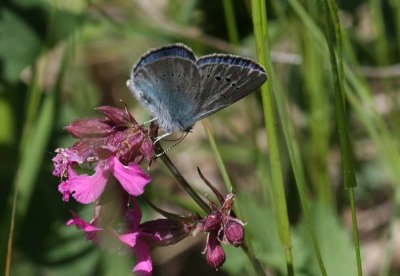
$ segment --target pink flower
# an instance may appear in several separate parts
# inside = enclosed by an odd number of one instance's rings
[[[119,239],[124,243],[133,249],[136,255],[137,261],[137,265],[133,268],[133,272],[137,273],[140,275],[146,276],[151,275],[152,271],[152,262],[150,254],[150,248],[148,244],[145,240],[146,235],[140,231],[140,223],[142,215],[141,210],[135,198],[133,201],[133,209],[128,210],[127,214],[127,218],[129,222],[129,232],[120,236]]]
[[[96,224],[96,219],[94,219],[89,223],[84,220],[78,216],[75,212],[71,211],[73,218],[68,221],[67,224],[68,226],[75,225],[78,229],[82,229],[86,234],[86,239],[89,240],[95,240],[95,233],[103,230],[104,229],[95,226]]]
[[[208,232],[207,242],[205,251],[208,264],[212,267],[216,269],[222,266],[225,261],[225,254],[221,244],[221,242],[232,245],[236,247],[241,245],[243,243],[245,234],[243,222],[234,217],[234,214],[231,214],[235,197],[233,193],[228,194],[225,199],[219,193],[215,188],[214,192],[222,205],[219,209],[216,202],[210,201],[210,206],[212,211],[201,223],[203,232]]]
[[[116,196],[115,200],[96,206],[94,217],[89,223],[72,212],[73,218],[68,221],[67,226],[74,225],[86,233],[86,238],[106,248],[112,246],[120,249],[121,242],[131,248],[137,257],[137,263],[133,270],[140,275],[151,275],[152,271],[152,263],[149,249],[153,246],[165,246],[176,243],[189,235],[192,231],[197,217],[188,217],[181,221],[170,219],[161,219],[153,220],[141,223],[142,213],[135,197]],[[125,234],[119,234],[122,230]]]
[[[79,164],[83,162],[82,158],[74,151],[69,149],[67,149],[59,148],[54,151],[58,154],[52,159],[54,166],[53,175],[56,176],[63,178],[68,177],[68,173],[71,168],[72,168],[73,164]]]
[[[135,196],[141,195],[144,191],[145,186],[151,181],[150,177],[141,168],[138,164],[131,162],[125,167],[116,157],[112,156],[104,161],[98,162],[93,175],[82,174],[78,175],[74,170],[70,170],[69,177],[66,181],[62,182],[59,186],[59,190],[63,195],[64,201],[68,201],[71,194],[79,203],[88,204],[93,202],[99,199],[105,188],[110,175],[112,174],[119,182],[124,190],[130,195]]]
[[[149,136],[150,131],[137,123],[133,117],[128,111],[108,106],[98,108],[106,117],[101,119],[95,118],[76,120],[66,127],[70,134],[79,140],[71,148],[65,149],[56,149],[57,155],[53,158],[54,166],[53,174],[63,180],[57,189],[62,193],[64,201],[69,201],[71,194],[79,203],[88,204],[98,200],[104,191],[110,176],[114,176],[129,195],[137,196],[142,194],[146,185],[150,182],[150,176],[145,173],[138,164],[145,158],[150,162],[154,155],[154,144]],[[94,168],[94,174],[78,173],[78,172],[90,168]]]

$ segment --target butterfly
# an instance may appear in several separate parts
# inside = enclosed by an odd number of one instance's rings
[[[262,66],[251,59],[229,54],[215,54],[207,55],[197,58],[191,49],[185,45],[179,43],[151,50],[142,56],[132,70],[127,85],[129,89],[138,100],[154,117],[157,121],[159,126],[168,134],[178,131],[189,131],[196,122],[230,105],[246,96],[261,86],[267,79],[267,74]]]

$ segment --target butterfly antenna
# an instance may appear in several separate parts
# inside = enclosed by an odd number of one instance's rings
[[[156,158],[158,158],[165,154],[170,150],[177,146],[179,143],[183,141],[189,132],[187,132],[179,138],[176,143],[171,146],[165,150],[163,152],[156,155]]]

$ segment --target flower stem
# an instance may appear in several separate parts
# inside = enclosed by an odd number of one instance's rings
[[[264,269],[262,264],[259,260],[255,255],[252,248],[244,241],[242,245],[241,246],[243,250],[246,254],[252,264],[255,271],[258,276],[266,276],[267,274]]]
[[[172,162],[168,156],[164,153],[160,158],[175,177],[178,181],[178,182],[181,186],[192,198],[207,214],[211,212],[211,210],[207,203],[201,198],[187,181]],[[161,146],[158,143],[157,147],[157,151],[160,152],[164,152]]]

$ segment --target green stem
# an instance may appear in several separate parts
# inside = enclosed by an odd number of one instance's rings
[[[293,263],[291,238],[284,186],[281,159],[279,150],[278,137],[276,125],[277,123],[275,115],[274,97],[272,89],[273,87],[273,80],[270,78],[266,85],[263,85],[261,89],[262,93],[262,100],[264,112],[264,117],[267,133],[269,148],[269,153],[272,181],[271,186],[274,198],[273,202],[277,216],[278,222],[278,229],[281,241],[285,254],[287,270],[287,275],[293,275]],[[266,7],[265,1],[259,0],[252,0],[252,15],[257,49],[257,53],[260,63],[266,67],[267,72],[271,72],[271,63],[266,62],[270,60],[269,54],[269,50],[267,18]]]
[[[357,219],[356,214],[355,205],[355,201],[354,188],[350,188],[349,191],[350,200],[353,226],[353,232],[355,244],[355,250],[356,254],[357,264],[358,275],[361,276],[363,275],[362,270],[361,256],[360,249],[360,245],[358,231]]]
[[[234,9],[232,4],[232,0],[223,0],[224,11],[225,15],[226,24],[228,31],[229,40],[233,45],[237,46],[239,43],[239,39],[236,22],[235,20]]]
[[[209,122],[206,118],[202,121],[205,130],[213,153],[216,159],[217,165],[222,175],[225,184],[228,191],[232,191],[237,189],[234,187],[233,183],[230,178],[219,150],[218,148],[211,129],[210,126]]]
[[[352,157],[352,152],[348,129],[347,118],[345,108],[344,76],[343,71],[341,36],[340,23],[338,18],[336,4],[331,0],[325,0],[323,3],[323,9],[326,26],[326,35],[330,57],[334,89],[335,93],[334,94],[335,107],[338,125],[338,129],[342,155],[342,162],[344,182],[345,188],[349,190],[351,205],[354,239],[357,263],[358,275],[362,275],[361,257],[360,250],[360,246],[356,216],[355,203],[354,189],[357,185]]]
[[[255,271],[258,276],[266,276],[267,274],[264,269],[262,264],[259,260],[255,255],[253,250],[250,246],[250,245],[246,243],[246,240],[241,246],[241,247],[249,259],[252,264]]]
[[[12,207],[11,214],[9,231],[7,247],[7,252],[5,270],[5,276],[10,276],[11,274],[11,265],[12,257],[13,245],[14,235],[16,207],[17,205],[18,188],[19,174],[18,171],[15,179],[14,188],[15,188],[12,201]]]
[[[169,169],[176,178],[180,184],[185,190],[193,199],[207,214],[211,212],[210,208],[198,195],[186,180],[181,174],[166,154],[164,154],[160,157],[164,163]],[[251,247],[245,242],[244,242],[241,247],[248,257],[255,271],[256,271],[257,275],[262,276],[266,275],[266,274],[260,261],[256,258],[254,253]],[[160,145],[158,145],[158,152],[163,152],[163,151]],[[227,173],[224,164],[222,163],[223,168],[227,175]],[[219,156],[220,156],[217,147],[216,149]]]

